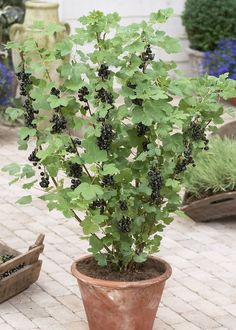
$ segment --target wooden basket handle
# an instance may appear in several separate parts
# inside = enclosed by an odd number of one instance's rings
[[[225,198],[216,200],[211,202],[210,204],[218,204],[230,201],[234,200],[235,199],[231,197],[227,197]]]
[[[34,244],[29,247],[29,250],[31,250],[39,246],[43,245],[44,240],[45,236],[44,234],[39,234]]]

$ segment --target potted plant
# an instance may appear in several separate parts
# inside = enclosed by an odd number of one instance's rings
[[[218,77],[222,74],[228,73],[230,79],[236,79],[236,39],[221,39],[218,43],[216,49],[212,51],[208,51],[204,52],[203,62],[202,64],[203,70],[211,75]],[[236,98],[231,98],[231,103],[236,106]]]
[[[221,38],[234,38],[236,34],[236,22],[235,18],[236,2],[233,0],[220,1],[222,0],[201,0],[197,1],[193,0],[187,0],[185,3],[185,8],[182,17],[182,21],[187,33],[190,45],[187,50],[192,68],[192,73],[196,76],[201,75],[201,64],[204,51],[212,51],[216,48],[218,43]]]
[[[236,141],[231,139],[226,138],[214,137],[210,143],[210,150],[205,156],[199,155],[195,162],[197,168],[189,168],[186,172],[184,183],[184,186],[187,192],[185,195],[183,211],[194,220],[198,222],[200,221],[221,220],[232,218],[236,218],[236,173],[235,169],[236,153]]]
[[[31,38],[23,44],[10,43],[8,47],[18,48],[22,61],[18,74],[21,84],[21,93],[24,97],[26,126],[20,130],[19,144],[21,149],[27,149],[29,140],[33,140],[35,145],[30,144],[29,160],[32,165],[27,171],[27,177],[37,177],[23,186],[27,189],[38,184],[45,190],[41,198],[47,202],[49,210],[58,209],[68,218],[74,217],[82,227],[85,237],[89,242],[89,255],[73,263],[72,272],[79,283],[90,329],[107,329],[151,330],[165,282],[171,274],[171,268],[165,261],[151,255],[159,251],[163,230],[173,219],[172,214],[178,210],[181,203],[179,193],[185,170],[194,163],[195,155],[207,148],[206,132],[219,123],[224,107],[216,102],[219,95],[225,99],[226,94],[235,94],[235,82],[223,76],[219,78],[206,76],[202,78],[171,80],[168,72],[176,68],[173,62],[166,63],[154,56],[154,49],[160,47],[169,53],[179,51],[178,42],[157,28],[158,24],[165,22],[172,12],[171,8],[152,13],[149,20],[123,27],[119,25],[120,17],[116,13],[105,15],[97,10],[80,19],[81,26],[71,38],[56,44],[53,50],[41,49]],[[60,85],[51,79],[48,69],[55,58],[67,56],[75,45],[76,58],[70,63],[64,63],[58,68],[61,78]],[[40,71],[45,74],[43,80],[32,76],[32,63],[29,55],[32,51],[40,53],[41,61]],[[40,122],[44,119],[39,115],[42,108],[47,109],[52,123],[45,129],[40,129]],[[19,180],[22,174],[19,164],[12,164],[4,169],[9,171]],[[70,129],[79,130],[85,126],[84,136],[81,140],[70,135]],[[19,199],[20,203],[30,203],[33,197],[29,194]],[[57,26],[44,29],[47,34],[54,33]],[[179,105],[173,105],[172,100],[177,94],[180,99]],[[91,52],[83,52],[83,46],[89,44]],[[13,114],[20,110],[12,109]]]

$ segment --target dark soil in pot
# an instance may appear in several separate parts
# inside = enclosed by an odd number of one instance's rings
[[[115,281],[123,281],[130,282],[135,281],[146,280],[160,276],[165,272],[163,265],[158,260],[152,259],[148,259],[145,263],[135,264],[135,268],[134,266],[133,269],[125,271],[115,271],[111,265],[104,267],[99,266],[93,258],[84,259],[77,262],[77,267],[78,271],[87,276],[94,278]]]

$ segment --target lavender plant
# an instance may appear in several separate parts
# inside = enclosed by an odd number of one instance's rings
[[[12,97],[12,91],[13,77],[13,73],[5,64],[1,63],[0,64],[0,106],[4,106],[9,105],[11,97]]]
[[[15,181],[25,178],[24,188],[29,189],[35,185],[41,187],[44,192],[41,198],[47,202],[49,210],[58,209],[67,218],[74,217],[82,227],[84,234],[90,245],[89,251],[101,266],[111,266],[116,269],[132,271],[137,264],[145,261],[150,254],[159,251],[163,229],[173,220],[173,213],[179,209],[180,203],[179,193],[184,174],[187,168],[194,165],[195,156],[200,152],[207,152],[208,144],[206,133],[222,120],[223,106],[217,102],[219,96],[223,98],[235,95],[236,82],[229,79],[225,76],[218,78],[206,76],[199,78],[171,80],[169,72],[177,67],[174,62],[165,62],[157,57],[159,47],[169,53],[178,52],[180,48],[178,42],[159,29],[160,23],[165,22],[172,13],[172,9],[165,9],[151,14],[149,20],[123,27],[119,25],[120,17],[116,13],[105,15],[101,12],[95,11],[80,19],[81,26],[76,31],[75,35],[57,44],[52,51],[41,47],[31,37],[23,44],[10,43],[8,47],[17,49],[21,53],[22,62],[17,75],[20,81],[21,94],[24,99],[25,126],[20,130],[19,149],[27,149],[30,140],[29,165],[11,164],[3,168],[15,177]],[[65,63],[59,66],[60,82],[55,82],[50,75],[49,68],[58,59],[65,59],[74,47],[76,55],[70,63]],[[44,33],[50,36],[61,28],[52,24],[44,28]],[[70,132],[83,128],[85,132],[82,140],[72,136]],[[40,126],[44,119],[41,110],[48,111],[48,128]],[[18,203],[24,204],[32,202],[32,196],[28,194],[20,199]],[[38,54],[38,63],[31,63],[32,53]],[[89,45],[92,50],[88,52],[83,51],[83,45]],[[12,109],[12,114],[17,115],[22,109]],[[178,105],[172,102],[176,95],[179,99]],[[80,217],[78,211],[82,211],[85,216]],[[40,75],[34,73],[39,70]]]
[[[236,80],[236,39],[221,39],[218,43],[216,49],[212,51],[208,51],[204,53],[203,66],[203,72],[206,72],[211,75],[218,77],[222,74],[228,73],[230,79]]]

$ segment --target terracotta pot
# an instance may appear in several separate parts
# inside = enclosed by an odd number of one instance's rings
[[[170,265],[163,260],[155,257],[150,257],[159,261],[164,272],[161,276],[152,279],[133,282],[127,282],[103,280],[89,277],[81,273],[77,269],[76,262],[74,262],[71,269],[72,273],[77,279],[80,289],[87,317],[90,330],[152,330],[158,306],[159,305],[166,280],[170,277],[172,271]],[[91,258],[91,256],[87,256],[80,259],[81,260]]]
[[[236,97],[232,98],[231,97],[230,101],[232,105],[236,106]]]

